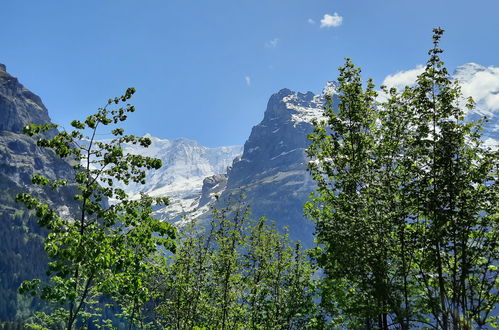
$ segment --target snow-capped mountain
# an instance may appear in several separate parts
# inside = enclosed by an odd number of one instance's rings
[[[475,102],[475,109],[467,115],[468,120],[476,120],[484,116],[490,121],[484,126],[483,137],[487,145],[498,147],[499,143],[499,67],[487,67],[474,63],[468,63],[457,68],[454,74],[454,78],[458,81],[462,89],[463,94],[467,97],[471,96]]]
[[[146,134],[152,142],[148,148],[144,148],[137,145],[126,144],[123,146],[124,152],[158,158],[162,160],[163,166],[158,170],[152,170],[147,173],[145,185],[137,184],[131,184],[123,188],[132,198],[137,197],[142,193],[146,193],[151,196],[166,196],[170,198],[171,205],[155,212],[169,222],[185,211],[190,211],[198,206],[203,184],[203,180],[207,177],[219,174],[225,174],[234,159],[242,153],[242,146],[227,146],[212,148],[202,146],[198,142],[184,138],[173,140],[162,139]]]
[[[124,149],[128,152],[135,152],[163,159],[164,166],[161,170],[150,173],[145,186],[130,185],[127,189],[132,196],[142,191],[154,196],[169,196],[173,205],[156,213],[166,220],[178,219],[178,215],[185,211],[195,211],[189,216],[207,219],[210,215],[207,205],[215,201],[214,196],[219,195],[217,205],[221,206],[229,200],[236,201],[242,193],[246,194],[254,218],[265,216],[276,221],[279,226],[287,226],[292,239],[299,239],[308,244],[312,243],[314,224],[303,216],[303,205],[308,199],[311,192],[315,190],[315,184],[306,170],[307,159],[305,152],[309,142],[306,137],[313,130],[312,119],[323,117],[323,108],[326,94],[332,95],[336,103],[337,85],[333,82],[328,82],[321,94],[295,92],[285,88],[270,97],[262,122],[254,127],[242,150],[241,146],[213,148],[206,148],[193,141],[182,139],[171,141],[151,137],[153,143],[150,148],[143,150],[133,146]],[[474,120],[486,115],[490,121],[485,127],[484,138],[489,145],[497,146],[499,139],[499,68],[482,66],[474,63],[470,63],[459,67],[453,77],[460,82],[464,96],[473,96],[476,102],[476,109],[468,114],[468,120]]]
[[[303,216],[303,206],[310,194],[315,188],[315,184],[306,170],[308,160],[305,154],[305,150],[308,146],[307,136],[313,129],[311,122],[313,118],[321,118],[326,94],[337,95],[335,82],[328,82],[322,93],[317,95],[311,92],[304,93],[294,92],[288,89],[283,89],[270,97],[263,119],[258,125],[254,126],[248,139],[245,144],[242,156],[236,159],[227,174],[227,178],[214,178],[204,184],[202,200],[210,200],[204,193],[213,193],[208,187],[220,185],[226,185],[219,199],[218,205],[221,206],[229,200],[237,201],[242,193],[246,196],[245,201],[249,203],[253,218],[264,216],[275,221],[279,227],[287,226],[292,239],[299,239],[307,245],[312,243],[314,224]],[[210,216],[205,214],[201,218]]]

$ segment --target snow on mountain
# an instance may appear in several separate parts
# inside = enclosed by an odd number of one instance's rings
[[[220,181],[226,186],[215,205],[222,208],[227,202],[239,202],[239,196],[245,195],[251,211],[253,219],[264,216],[276,222],[278,228],[289,227],[290,238],[300,240],[307,246],[312,246],[314,223],[303,216],[303,206],[310,194],[315,188],[315,184],[306,169],[308,160],[305,151],[309,144],[307,135],[313,131],[312,119],[323,117],[323,108],[327,94],[337,95],[336,83],[329,82],[321,94],[294,92],[288,89],[283,89],[271,96],[262,120],[259,124],[253,127],[251,133],[244,146],[244,151],[241,157],[236,159],[227,174],[226,182],[216,180],[205,182],[202,200],[209,200],[209,196],[204,196],[211,192],[209,186],[218,187]],[[201,220],[209,219],[209,213],[200,216]]]
[[[282,101],[285,105],[286,109],[292,110],[291,117],[292,120],[296,125],[302,122],[311,123],[313,119],[324,119],[323,112],[323,108],[326,101],[326,95],[333,95],[337,94],[337,83],[332,81],[328,81],[321,94],[314,95],[312,92],[303,93],[297,92],[293,92],[282,99]]]
[[[171,206],[156,211],[157,215],[169,221],[173,220],[182,213],[190,211],[198,206],[204,178],[218,174],[225,174],[233,159],[242,153],[242,146],[227,146],[211,148],[203,146],[195,141],[183,138],[172,140],[162,139],[146,134],[145,136],[150,138],[152,142],[148,148],[144,148],[137,145],[127,144],[123,145],[124,152],[162,159],[163,166],[158,170],[152,170],[147,173],[145,185],[131,183],[124,187],[125,191],[133,198],[139,197],[140,193],[145,193],[154,197],[163,196],[170,197]]]
[[[468,63],[457,68],[454,74],[454,78],[458,81],[465,97],[471,96],[475,102],[475,109],[468,114],[468,120],[476,120],[486,116],[489,121],[484,127],[483,136],[486,144],[496,148],[499,144],[499,67],[495,67],[491,66],[487,67],[474,63]]]

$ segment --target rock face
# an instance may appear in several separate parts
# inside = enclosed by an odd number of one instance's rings
[[[201,195],[198,206],[202,207],[206,205],[214,200],[215,196],[219,196],[226,188],[227,184],[227,174],[217,174],[212,176],[208,177],[203,180]]]
[[[0,65],[0,108],[2,121],[0,123],[0,131],[8,131],[16,133],[22,133],[23,125],[29,123],[41,124],[50,122],[49,115],[40,98],[31,92],[18,82],[18,80],[7,73],[5,65]]]
[[[235,160],[227,175],[227,186],[220,197],[220,204],[230,199],[235,202],[243,192],[250,205],[253,217],[264,216],[275,221],[280,226],[288,226],[291,239],[298,239],[307,245],[311,245],[313,240],[314,224],[303,216],[303,206],[310,194],[315,188],[315,184],[306,170],[308,160],[305,151],[308,145],[307,135],[313,131],[311,120],[315,118],[321,118],[326,94],[336,95],[335,83],[330,82],[326,86],[322,94],[316,95],[310,92],[306,93],[297,93],[285,88],[270,97],[262,122],[255,126],[244,146],[244,151],[241,157]]]
[[[44,233],[39,229],[35,219],[30,217],[23,206],[15,203],[15,195],[20,192],[30,192],[56,207],[62,213],[68,213],[73,201],[72,195],[66,190],[56,192],[33,187],[30,179],[35,172],[51,178],[71,178],[72,168],[68,163],[59,159],[53,152],[37,147],[34,139],[21,133],[23,128],[27,123],[45,124],[50,122],[49,115],[40,98],[22,86],[17,79],[7,73],[5,65],[0,65],[0,223],[0,256],[0,320],[12,320],[17,317],[22,310],[21,306],[28,306],[26,299],[18,296],[17,289],[23,280],[43,277],[46,270],[46,258],[42,243]]]
[[[52,179],[70,178],[72,173],[71,165],[62,160],[51,151],[37,147],[34,139],[23,134],[22,131],[24,126],[29,123],[40,124],[50,123],[48,112],[39,97],[28,90],[4,70],[5,66],[1,67],[0,74],[0,118],[3,118],[0,122],[0,185],[4,192],[2,199],[4,203],[10,203],[15,196],[11,193],[6,196],[5,189],[11,190],[26,190],[29,186],[32,190],[31,177],[34,173],[40,173]],[[47,200],[51,200],[59,204],[65,205],[68,201],[64,194],[55,193],[39,190]]]

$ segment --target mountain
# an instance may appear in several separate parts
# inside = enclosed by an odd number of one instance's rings
[[[181,216],[196,217],[203,221],[207,221],[211,215],[209,208],[217,196],[219,201],[215,205],[222,208],[228,201],[237,202],[242,193],[246,196],[245,201],[249,203],[253,218],[264,216],[275,221],[281,227],[288,226],[292,239],[298,239],[311,247],[313,236],[314,224],[303,216],[303,206],[316,186],[306,170],[308,160],[304,152],[308,145],[307,135],[313,131],[312,119],[321,117],[326,94],[336,94],[336,85],[332,82],[328,82],[322,93],[316,96],[312,92],[298,93],[285,88],[270,97],[262,122],[254,127],[243,148],[239,146],[208,148],[188,139],[165,140],[147,135],[152,141],[151,147],[145,149],[134,145],[124,145],[124,152],[135,153],[162,159],[163,165],[161,169],[148,173],[145,186],[133,184],[123,187],[130,196],[137,197],[142,192],[154,196],[168,196],[172,204],[154,213],[166,221],[177,222],[182,220]]]
[[[29,215],[23,206],[16,203],[15,198],[16,194],[22,192],[31,192],[43,200],[56,206],[62,214],[70,212],[69,207],[73,202],[72,195],[65,190],[57,192],[34,187],[31,183],[31,177],[35,172],[54,179],[71,178],[72,169],[70,165],[56,156],[53,152],[37,147],[34,139],[23,134],[22,130],[27,123],[46,124],[50,122],[48,112],[39,97],[28,90],[7,72],[5,65],[0,65],[0,141],[0,256],[0,320],[11,320],[23,317],[23,313],[28,311],[35,302],[31,298],[18,296],[17,289],[23,280],[43,277],[47,266],[47,261],[43,246],[43,238],[45,234],[36,223],[36,219]],[[47,133],[50,137],[55,131]]]
[[[270,97],[263,119],[258,125],[254,126],[248,139],[245,144],[242,156],[236,159],[227,173],[225,188],[220,195],[218,206],[230,200],[236,202],[241,194],[246,195],[245,199],[250,205],[252,216],[256,218],[263,216],[275,221],[279,227],[288,227],[291,238],[301,240],[305,245],[310,246],[313,238],[314,224],[303,216],[303,206],[310,194],[315,188],[315,184],[306,170],[308,161],[305,151],[309,143],[306,136],[314,130],[311,121],[315,118],[321,118],[326,94],[336,94],[336,85],[332,82],[328,82],[322,93],[315,96],[312,92],[303,93],[294,92],[288,89],[283,89]],[[203,190],[205,194],[210,192],[207,186],[214,182],[206,182]],[[203,200],[210,199],[204,194]]]
[[[128,144],[123,145],[124,152],[144,155],[161,159],[163,166],[158,170],[150,171],[147,175],[145,185],[133,184],[123,187],[132,198],[139,197],[140,193],[146,193],[151,196],[167,196],[170,200],[170,205],[164,208],[155,211],[155,215],[168,221],[174,222],[180,220],[180,216],[197,208],[200,202],[204,179],[211,176],[225,174],[234,159],[242,153],[242,146],[226,146],[211,148],[200,145],[198,142],[184,138],[173,140],[162,139],[146,134],[153,141],[147,149],[136,145]]]
[[[314,224],[303,216],[303,206],[308,199],[310,192],[315,191],[315,186],[306,170],[307,158],[304,151],[308,145],[307,134],[313,130],[311,120],[321,118],[326,94],[333,95],[333,102],[337,102],[337,87],[334,82],[328,82],[322,93],[317,95],[310,92],[302,93],[284,89],[271,96],[262,121],[254,127],[245,145],[242,156],[236,159],[225,177],[212,178],[204,183],[202,200],[205,204],[210,200],[211,188],[218,181],[220,186],[227,186],[224,190],[216,192],[221,195],[217,204],[221,206],[229,200],[235,201],[242,192],[247,196],[254,217],[264,216],[276,221],[279,226],[288,226],[291,238],[300,240],[309,247],[313,240]],[[473,97],[476,103],[475,109],[467,114],[467,120],[477,120],[485,116],[489,119],[484,127],[483,136],[487,146],[494,148],[499,147],[499,68],[482,66],[475,63],[469,63],[457,68],[453,76],[460,83],[464,95]],[[200,217],[208,218],[206,214]]]
[[[24,206],[15,202],[15,196],[21,192],[29,192],[55,207],[62,215],[73,214],[74,192],[67,188],[62,188],[56,192],[33,186],[30,178],[36,173],[55,179],[72,179],[73,171],[71,165],[57,156],[52,151],[36,146],[36,139],[23,134],[23,129],[27,123],[46,124],[51,122],[48,111],[39,97],[27,89],[14,77],[7,72],[5,65],[0,65],[0,143],[0,256],[0,324],[4,321],[22,320],[31,315],[34,310],[43,307],[39,300],[17,294],[17,290],[22,281],[35,278],[45,278],[48,260],[43,247],[44,238],[47,233],[38,226],[36,218],[26,210]],[[153,143],[149,149],[140,149],[132,145],[124,145],[126,152],[139,152],[144,155],[161,158],[165,166],[160,170],[149,173],[147,184],[143,186],[131,185],[126,188],[133,197],[144,191],[152,196],[169,195],[178,216],[183,209],[198,205],[201,194],[202,184],[205,177],[226,172],[227,167],[242,150],[241,146],[210,148],[204,147],[194,141],[183,139],[171,141],[150,137]],[[158,215],[166,217],[172,210],[157,210]],[[58,131],[52,130],[43,137],[53,137]]]
[[[308,145],[307,135],[314,129],[310,121],[314,118],[320,118],[326,94],[336,94],[336,85],[329,81],[322,94],[298,93],[285,89],[271,96],[262,122],[254,127],[244,146],[236,146],[209,148],[189,139],[165,140],[147,135],[153,142],[147,149],[133,145],[124,145],[124,152],[135,153],[162,159],[163,165],[161,169],[148,173],[145,185],[132,184],[123,187],[130,196],[137,197],[141,193],[146,193],[152,196],[168,196],[172,205],[155,211],[155,215],[169,222],[182,222],[182,215],[198,218],[202,221],[207,221],[211,217],[210,204],[222,207],[229,201],[237,202],[242,193],[246,196],[244,201],[249,203],[253,218],[264,216],[276,221],[280,227],[287,226],[292,238],[301,240],[310,246],[312,243],[314,224],[303,217],[303,205],[316,186],[306,170],[307,158],[304,152]],[[219,202],[215,204],[217,195]]]
[[[484,127],[483,134],[483,138],[486,142],[486,144],[495,148],[499,145],[499,67],[487,67],[474,63],[468,63],[457,68],[453,76],[460,84],[463,94],[467,97],[473,97],[475,104],[475,109],[467,114],[467,120],[477,120],[486,115],[488,121]]]
[[[68,200],[66,195],[32,187],[31,176],[35,173],[40,173],[50,178],[71,178],[72,168],[68,163],[62,160],[51,151],[36,146],[36,142],[33,138],[23,134],[23,128],[27,123],[44,124],[50,123],[50,118],[47,110],[39,97],[24,87],[18,80],[7,73],[5,65],[0,65],[0,115],[2,119],[0,123],[0,187],[3,191],[2,198],[3,205],[14,206],[15,191],[26,191],[27,187],[41,195],[44,199],[53,201],[61,205],[71,204],[72,198]],[[54,135],[57,131],[53,131],[46,133],[45,137]]]

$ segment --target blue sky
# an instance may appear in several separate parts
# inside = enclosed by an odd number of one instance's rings
[[[252,129],[262,118],[269,96],[282,88],[304,91],[320,92],[325,82],[336,78],[338,68],[346,55],[363,68],[363,77],[372,77],[379,85],[387,75],[412,69],[426,61],[426,50],[431,47],[431,29],[439,25],[446,30],[442,45],[445,50],[444,59],[451,70],[465,63],[474,62],[487,66],[499,66],[499,0],[420,0],[416,1],[396,0],[210,0],[85,0],[3,0],[0,9],[0,62],[29,89],[41,96],[55,123],[64,124],[92,113],[108,99],[133,86],[138,90],[132,101],[139,110],[130,117],[126,128],[129,133],[142,135],[148,132],[158,137],[170,139],[187,137],[208,146],[243,144]]]

